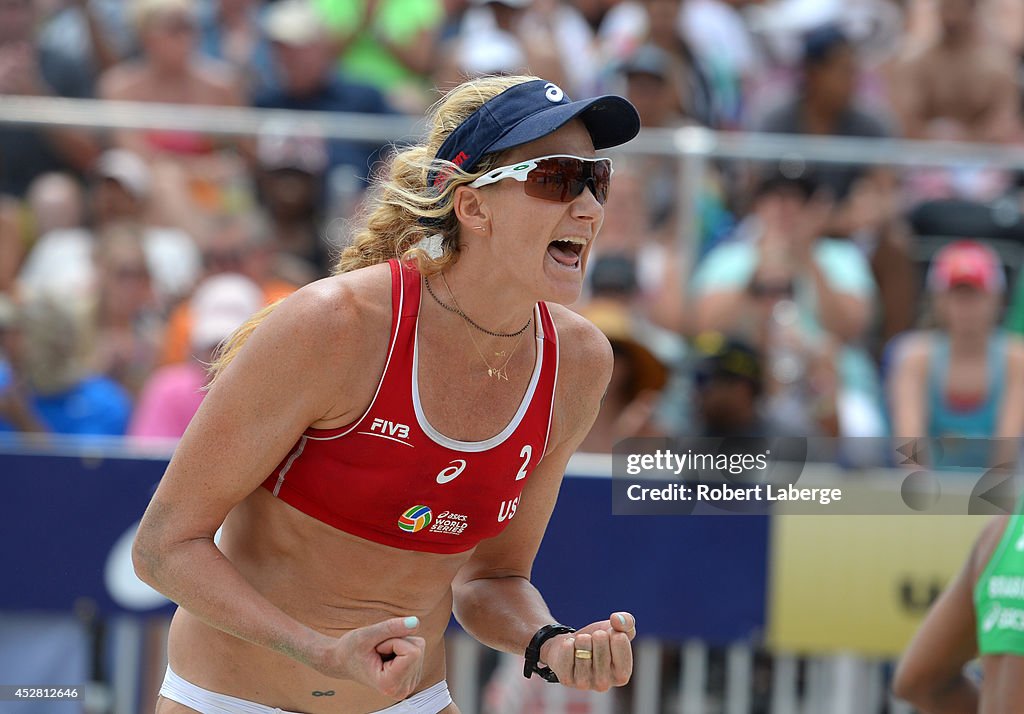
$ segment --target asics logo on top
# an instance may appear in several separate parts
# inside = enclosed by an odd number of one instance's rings
[[[360,431],[359,434],[369,435],[394,441],[410,447],[414,445],[404,440],[409,438],[410,429],[407,425],[380,418],[375,418],[371,424],[370,431]]]
[[[439,484],[445,484],[455,479],[460,475],[467,465],[465,460],[461,459],[457,459],[450,462],[452,465],[447,467],[437,474],[436,481]]]
[[[440,512],[434,521],[431,525],[428,532],[456,536],[462,535],[468,529],[468,515],[447,511]]]
[[[564,97],[564,91],[554,83],[549,82],[544,85],[545,93],[545,97],[550,101],[554,103],[561,102]]]

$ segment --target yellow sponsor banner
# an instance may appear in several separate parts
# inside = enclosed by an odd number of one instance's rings
[[[990,516],[919,515],[825,516],[794,515],[772,517],[768,637],[770,646],[779,650],[811,654],[851,651],[865,655],[889,657],[901,654],[935,598],[961,568],[977,536]]]

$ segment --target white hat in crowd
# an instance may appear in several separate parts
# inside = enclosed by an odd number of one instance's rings
[[[324,20],[309,0],[280,0],[271,5],[264,16],[263,27],[267,36],[271,41],[293,46],[307,45],[323,39],[326,35]]]
[[[191,333],[191,343],[195,350],[206,350],[218,345],[265,305],[264,293],[257,284],[243,275],[232,273],[224,273],[211,276],[202,281],[196,289],[189,303],[193,321]]]
[[[112,179],[118,182],[138,200],[144,200],[149,194],[151,179],[151,172],[145,161],[135,153],[124,149],[112,149],[103,153],[97,161],[96,172],[100,177]]]
[[[261,166],[267,170],[286,169],[295,169],[311,175],[317,175],[323,173],[327,167],[329,158],[326,144],[319,126],[313,123],[300,123],[293,120],[270,120],[264,124],[258,138],[257,147],[257,157]]]
[[[135,0],[131,7],[131,14],[137,29],[142,29],[152,20],[160,17],[180,15],[186,16],[194,21],[198,16],[196,0]]]
[[[460,71],[469,76],[477,76],[489,74],[507,74],[525,71],[527,61],[519,40],[509,33],[496,29],[474,34],[470,34],[459,41],[456,58]]]

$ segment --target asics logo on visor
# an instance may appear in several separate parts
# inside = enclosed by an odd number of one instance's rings
[[[604,204],[607,200],[613,168],[609,158],[587,158],[570,155],[548,155],[493,169],[468,185],[473,188],[480,188],[510,178],[523,184],[525,193],[529,196],[557,202],[570,202],[589,187],[599,203]]]

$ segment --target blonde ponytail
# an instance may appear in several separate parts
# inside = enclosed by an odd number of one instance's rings
[[[459,226],[450,199],[457,188],[471,182],[497,165],[498,156],[493,154],[482,157],[473,173],[466,173],[453,163],[433,159],[450,133],[489,99],[514,86],[537,79],[530,76],[484,76],[459,85],[433,106],[429,119],[432,129],[424,143],[395,154],[391,161],[389,177],[378,184],[360,222],[363,228],[358,231],[352,244],[342,252],[333,272],[339,274],[398,258],[416,261],[421,272],[428,275],[436,273],[457,259]],[[433,171],[449,176],[441,193],[428,186],[427,177]],[[441,246],[426,246],[423,241],[436,235]]]
[[[424,143],[396,152],[391,159],[388,176],[374,187],[357,223],[361,224],[351,245],[343,250],[332,271],[336,275],[382,263],[393,258],[415,261],[423,274],[431,275],[456,261],[459,249],[459,226],[450,199],[456,188],[471,182],[497,165],[498,154],[483,156],[473,173],[466,173],[453,163],[433,158],[449,134],[487,101],[513,86],[537,79],[531,76],[484,76],[460,84],[435,104],[428,118],[431,129]],[[248,338],[277,305],[278,301],[255,314],[222,344],[209,368],[212,383],[238,353]],[[442,172],[449,177],[440,193],[428,185],[427,178],[431,171]]]

